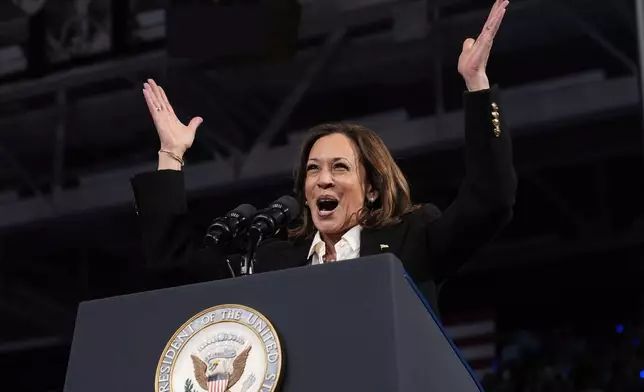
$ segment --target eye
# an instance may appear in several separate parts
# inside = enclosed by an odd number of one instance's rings
[[[334,165],[334,169],[349,170],[349,168],[347,164],[343,163],[337,163]]]
[[[319,166],[315,164],[310,164],[306,166],[306,172],[315,171],[315,170],[319,170]]]

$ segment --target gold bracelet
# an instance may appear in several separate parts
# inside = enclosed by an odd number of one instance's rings
[[[168,155],[180,163],[182,167],[186,164],[185,163],[183,159],[175,154],[167,150],[161,149],[160,151],[159,149],[159,154],[164,153]]]

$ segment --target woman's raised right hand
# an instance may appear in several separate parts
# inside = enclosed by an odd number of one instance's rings
[[[198,126],[204,121],[201,117],[196,117],[192,118],[188,125],[184,125],[178,118],[169,102],[164,90],[151,78],[144,85],[143,93],[145,97],[147,105],[152,116],[160,141],[160,148],[170,152],[182,158],[184,154],[191,146],[194,141]]]

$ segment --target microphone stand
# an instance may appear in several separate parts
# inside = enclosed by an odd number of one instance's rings
[[[229,258],[227,256],[226,259],[227,266],[231,274],[231,277],[236,277],[234,270],[232,266]]]
[[[242,276],[249,275],[253,274],[254,270],[255,260],[255,254],[259,243],[262,239],[262,235],[261,230],[251,228],[248,233],[248,244],[246,253],[242,257],[241,271],[240,275]]]

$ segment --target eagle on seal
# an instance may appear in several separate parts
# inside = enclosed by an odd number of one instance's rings
[[[201,388],[206,391],[229,391],[239,380],[244,372],[249,354],[252,347],[250,344],[233,360],[217,360],[212,362],[209,366],[197,356],[191,354],[191,358],[193,363],[195,379]]]

